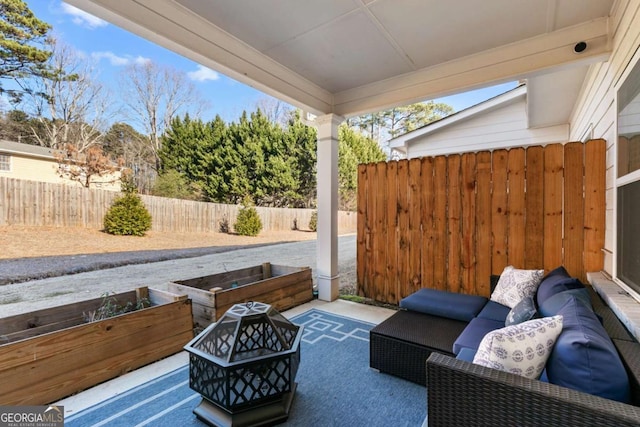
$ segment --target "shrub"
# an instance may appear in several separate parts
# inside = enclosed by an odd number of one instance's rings
[[[219,223],[219,231],[222,233],[230,233],[230,228],[229,219],[226,217],[228,216],[223,216]]]
[[[116,198],[104,217],[104,231],[110,234],[119,235],[127,235],[144,236],[147,231],[151,229],[151,216],[138,195],[127,191],[123,196]]]
[[[314,232],[318,231],[317,230],[317,220],[318,212],[316,211],[314,211],[311,216],[311,218],[308,225],[310,230]]]
[[[248,236],[257,236],[262,229],[262,222],[256,209],[249,199],[244,199],[242,208],[239,211],[234,228],[235,232],[241,235]]]

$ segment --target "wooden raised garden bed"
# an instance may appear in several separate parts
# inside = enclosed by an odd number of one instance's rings
[[[104,298],[93,299],[0,319],[0,405],[40,405],[50,403],[180,351],[193,336],[191,301],[185,297],[147,288],[140,288],[133,291],[110,295],[121,306],[146,298],[151,306],[100,320],[87,322],[86,317],[104,305]]]
[[[313,290],[311,270],[309,267],[292,267],[267,263],[260,265],[222,273],[170,283],[168,288],[171,293],[188,295],[193,301],[194,324],[198,328],[203,328],[216,321],[234,304],[250,301],[256,301],[272,305],[275,309],[282,311],[309,301],[313,298]]]

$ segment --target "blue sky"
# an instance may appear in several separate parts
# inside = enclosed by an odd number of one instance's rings
[[[236,120],[244,110],[252,111],[259,100],[267,98],[265,94],[194,62],[82,11],[59,0],[27,0],[27,4],[37,17],[52,25],[54,35],[83,54],[91,57],[96,61],[100,70],[99,80],[108,87],[115,89],[118,77],[126,65],[135,61],[151,60],[160,65],[167,65],[185,72],[210,104],[210,109],[203,114],[203,120],[211,120],[217,113],[226,121]],[[456,112],[515,87],[514,82],[440,99],[435,101],[449,103]]]

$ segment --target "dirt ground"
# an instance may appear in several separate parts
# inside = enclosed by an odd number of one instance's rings
[[[242,236],[215,232],[203,233],[148,232],[146,236],[141,237],[129,236],[113,236],[98,230],[79,228],[0,226],[0,259],[35,257],[57,255],[68,255],[143,250],[174,249],[267,243],[274,242],[290,242],[316,239],[316,233],[305,231],[289,231],[263,232],[255,237]]]

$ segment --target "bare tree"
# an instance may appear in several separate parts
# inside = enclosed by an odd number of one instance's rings
[[[284,127],[288,124],[293,117],[296,111],[293,107],[286,103],[275,98],[269,97],[264,97],[259,99],[255,104],[256,109],[260,109],[261,111],[271,123],[278,124]]]
[[[150,61],[142,63],[135,63],[126,68],[122,76],[121,85],[126,106],[130,113],[130,117],[141,125],[147,136],[149,146],[154,156],[157,170],[161,169],[161,161],[159,154],[162,144],[162,136],[174,117],[179,114],[189,113],[197,117],[207,104],[197,91],[195,85],[190,81],[185,73],[172,68],[158,65]]]
[[[33,129],[34,137],[40,145],[58,149],[62,149],[73,143],[75,150],[81,153],[101,142],[103,129],[110,115],[111,105],[106,89],[94,78],[96,71],[92,63],[68,45],[51,37],[47,42],[51,49],[52,54],[44,71],[31,81],[27,91],[30,95],[25,101],[27,108],[40,123],[39,130]]]
[[[76,181],[88,188],[100,178],[104,179],[103,183],[113,183],[119,180],[119,176],[116,173],[120,168],[106,155],[100,146],[96,145],[90,146],[83,152],[79,152],[74,144],[69,144],[56,151],[56,158],[59,164],[58,174],[61,177]]]

